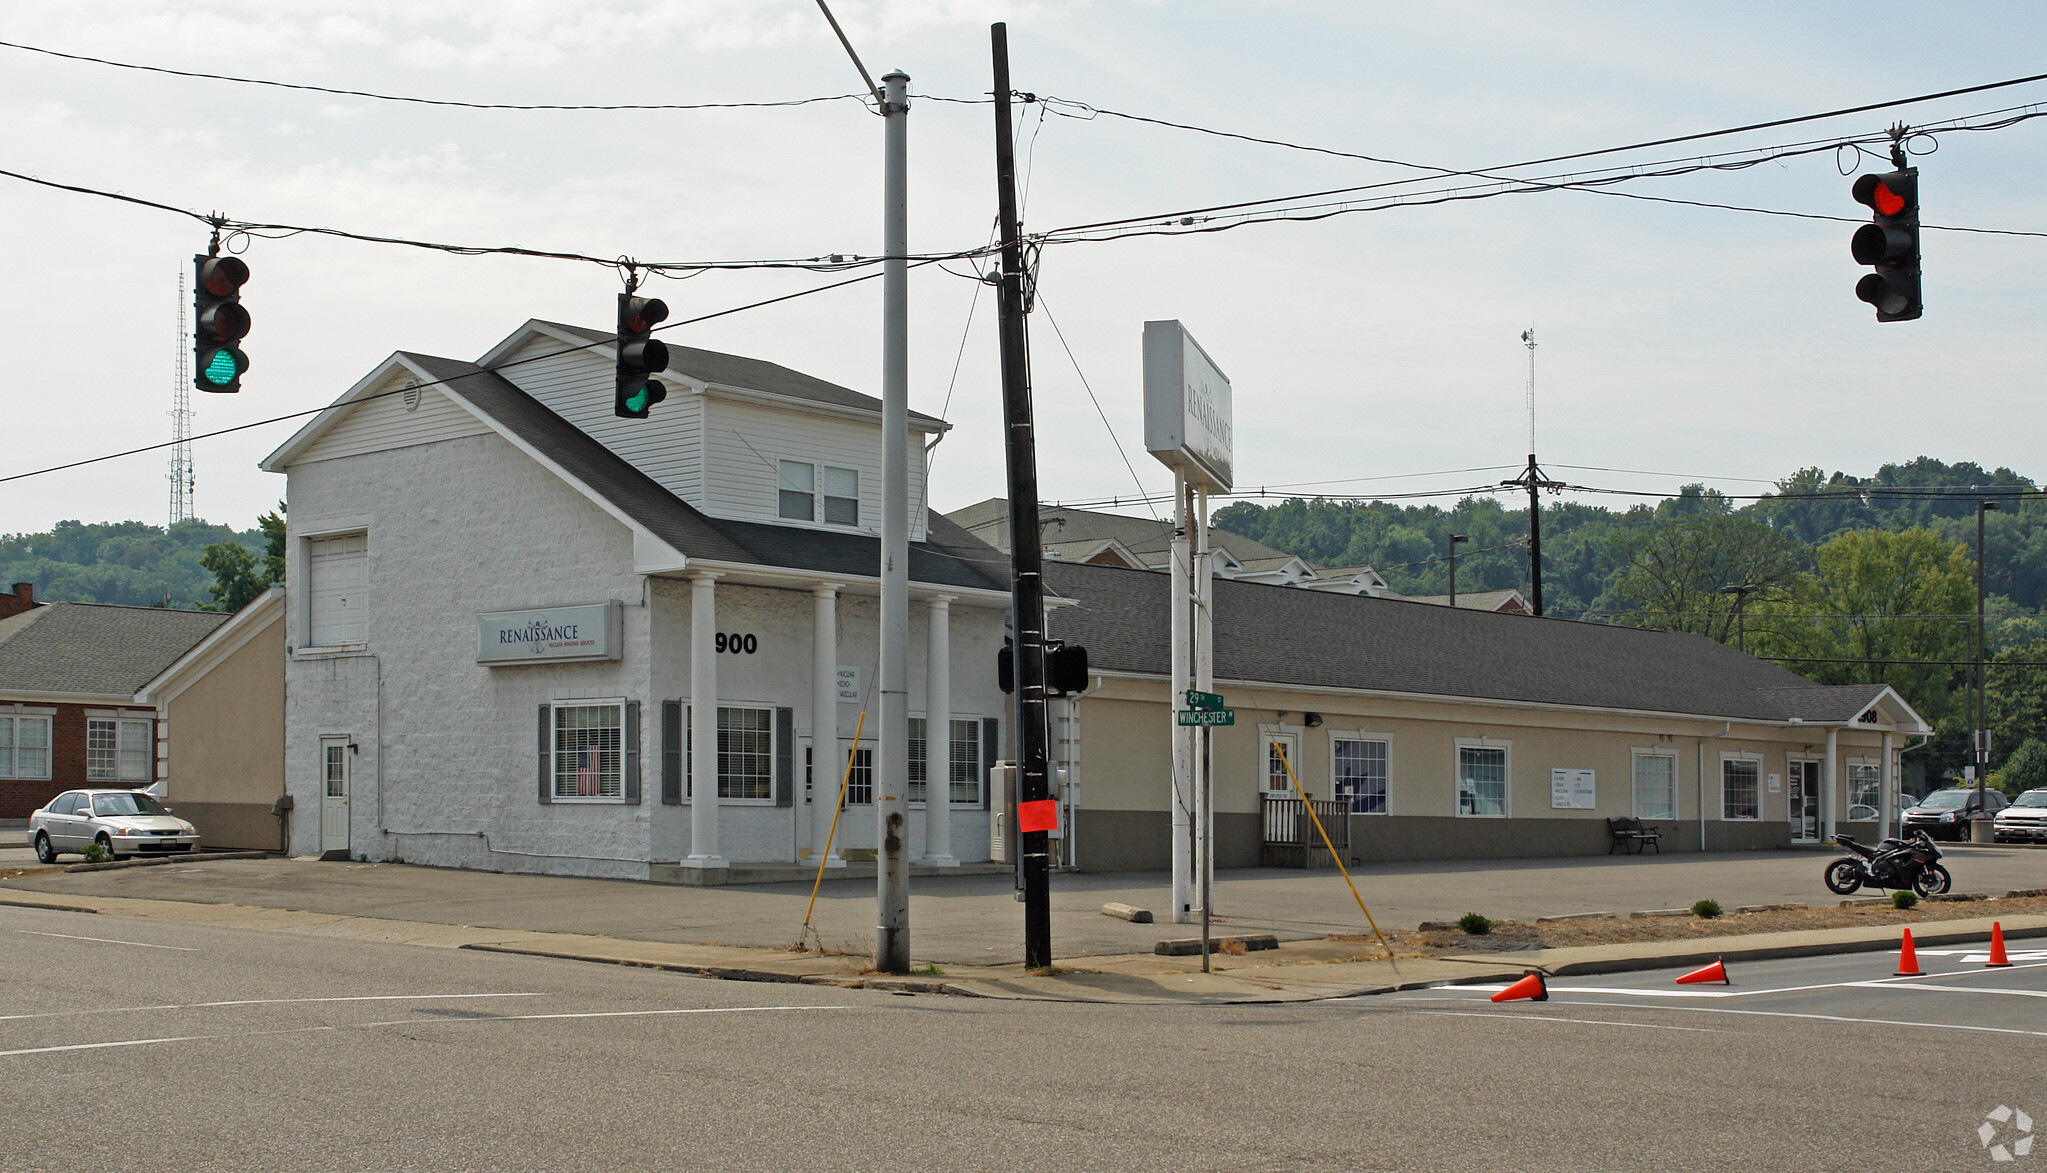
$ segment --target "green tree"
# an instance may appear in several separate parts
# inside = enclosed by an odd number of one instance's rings
[[[1744,607],[1754,607],[1757,597],[1782,592],[1794,583],[1804,557],[1799,544],[1753,520],[1713,510],[1710,498],[1694,498],[1695,504],[1670,514],[1645,527],[1618,532],[1612,539],[1613,560],[1618,569],[1604,604],[1620,620],[1634,625],[1704,635],[1723,643],[1735,642]],[[1729,593],[1729,588],[1747,589],[1748,595]]]
[[[2029,738],[2014,751],[1993,778],[1997,786],[2007,795],[2015,798],[2026,790],[2047,787],[2047,745],[2036,739]]]
[[[264,591],[267,585],[258,567],[258,561],[248,548],[238,543],[223,543],[207,546],[200,561],[214,576],[214,582],[208,588],[212,603],[199,603],[200,610],[234,613],[240,610]]]

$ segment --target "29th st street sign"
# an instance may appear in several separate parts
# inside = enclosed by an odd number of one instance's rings
[[[1184,694],[1187,709],[1212,710],[1219,710],[1226,707],[1225,698],[1220,694],[1210,693],[1188,688]]]
[[[1176,721],[1179,726],[1197,726],[1202,727],[1235,726],[1235,710],[1226,708],[1210,710],[1176,710]]]

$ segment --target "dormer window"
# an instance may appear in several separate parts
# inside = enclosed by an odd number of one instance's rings
[[[778,462],[778,517],[788,520],[811,522],[821,519],[825,524],[857,527],[859,523],[859,475],[857,470],[798,461],[783,460]]]

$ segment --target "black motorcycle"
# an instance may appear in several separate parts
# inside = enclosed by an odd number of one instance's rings
[[[1848,835],[1836,835],[1835,841],[1854,855],[1831,862],[1823,874],[1829,890],[1841,895],[1851,894],[1864,886],[1887,889],[1910,889],[1923,898],[1947,893],[1952,883],[1951,875],[1938,861],[1943,855],[1924,831],[1916,830],[1905,838],[1887,838],[1874,848],[1861,845]]]

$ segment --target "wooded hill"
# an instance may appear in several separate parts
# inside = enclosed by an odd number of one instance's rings
[[[229,527],[196,520],[181,522],[167,529],[144,522],[88,523],[58,521],[50,532],[0,535],[0,589],[13,582],[33,582],[38,601],[80,601],[191,609],[210,602],[215,576],[202,562],[208,546],[234,544],[246,547],[256,559],[264,555],[265,539],[259,528],[236,532]]]
[[[2047,735],[2047,597],[2047,503],[2032,480],[2012,471],[1922,457],[1863,477],[1806,467],[1785,478],[1760,499],[1738,502],[1700,485],[1685,486],[1677,497],[1615,509],[1574,503],[1546,505],[1541,516],[1545,610],[1549,616],[1686,631],[1737,645],[1823,683],[1888,681],[1941,731],[1929,750],[1934,774],[1958,769],[1966,752],[1973,684],[1977,502],[1998,504],[1985,518],[1989,713],[1998,764],[2027,740]],[[1269,507],[1241,501],[1216,513],[1216,525],[1325,566],[1371,564],[1402,594],[1441,594],[1447,590],[1447,537],[1464,533],[1456,565],[1459,590],[1528,589],[1527,512],[1490,497],[1466,497],[1449,508],[1365,500],[1290,500]],[[2038,785],[2047,785],[2047,743],[2023,762],[2041,762]]]

